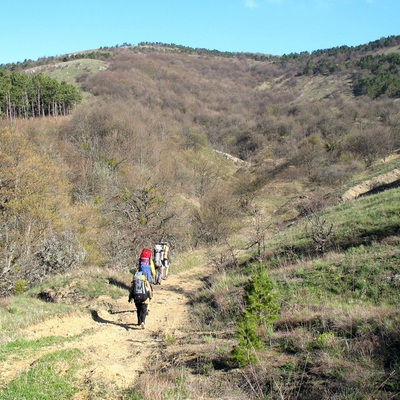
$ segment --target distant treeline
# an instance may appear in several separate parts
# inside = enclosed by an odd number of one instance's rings
[[[156,51],[162,49],[181,53],[190,54],[204,55],[224,57],[230,58],[234,57],[238,58],[239,57],[257,60],[258,61],[266,61],[270,60],[275,57],[270,55],[261,53],[241,52],[232,52],[215,50],[211,50],[203,48],[195,48],[174,44],[167,44],[159,42],[140,42],[137,46],[133,46],[134,48],[138,48]]]
[[[42,57],[35,61],[26,58],[23,62],[10,63],[4,64],[0,64],[0,70],[4,70],[15,71],[32,67],[36,66],[47,65],[53,63],[54,61],[65,62],[82,59],[101,59],[105,60],[111,57],[111,53],[97,50],[93,50],[93,51],[77,53],[68,54],[60,56],[48,57]]]
[[[70,54],[54,57],[46,57],[40,58],[36,61],[28,60],[21,62],[0,65],[0,71],[19,71],[30,67],[50,64],[55,61],[66,62],[81,59],[97,59],[104,60],[109,59],[115,55],[119,48],[127,48],[135,52],[172,52],[184,54],[192,54],[230,58],[244,58],[264,62],[274,62],[283,65],[290,64],[298,70],[297,75],[328,75],[356,68],[361,72],[352,73],[354,96],[367,95],[372,98],[376,98],[380,96],[395,97],[400,97],[400,86],[399,57],[395,54],[374,56],[370,55],[365,56],[365,53],[396,46],[400,46],[400,35],[378,39],[362,45],[350,46],[345,45],[327,49],[316,50],[310,53],[306,51],[298,53],[285,54],[281,56],[275,56],[261,53],[241,52],[233,52],[195,48],[174,44],[168,44],[160,42],[141,42],[135,45],[126,42],[121,45],[117,45],[110,47],[106,46],[96,50]]]
[[[345,45],[327,49],[323,49],[314,51],[310,53],[306,51],[299,53],[293,53],[286,55],[286,54],[281,57],[281,61],[284,62],[294,59],[307,58],[311,56],[317,57],[322,55],[335,57],[341,54],[350,54],[358,52],[366,52],[384,48],[391,47],[398,45],[400,46],[400,35],[395,36],[391,36],[370,42],[366,44],[355,46],[347,46]]]
[[[155,51],[166,50],[184,53],[225,57],[241,57],[263,61],[279,60],[283,64],[292,61],[306,61],[312,58],[317,59],[322,56],[327,57],[337,57],[345,55],[348,56],[355,53],[372,51],[398,45],[400,46],[400,35],[388,37],[373,41],[366,44],[355,46],[349,46],[345,45],[327,49],[322,49],[316,50],[310,53],[307,51],[296,53],[285,54],[281,56],[276,56],[263,53],[241,52],[233,52],[205,49],[207,48],[194,48],[187,46],[157,42],[141,42],[136,45],[126,42],[121,45],[109,46],[101,47],[97,50],[75,53],[52,57],[43,57],[35,61],[27,59],[22,62],[4,64],[0,64],[0,69],[16,70],[22,68],[27,68],[31,66],[45,65],[55,61],[61,61],[65,62],[77,59],[107,59],[111,57],[113,53],[113,49],[117,49],[121,47],[128,47],[134,50],[147,51]],[[312,73],[316,74],[321,73],[332,72],[339,67],[333,63],[322,62],[322,64],[313,69],[308,66],[303,73]]]
[[[4,70],[0,70],[0,118],[4,119],[19,118],[27,118],[43,116],[49,116],[68,115],[71,111],[72,107],[81,100],[81,95],[76,87],[65,82],[60,82],[42,74],[28,75],[16,72],[8,73]]]
[[[365,55],[366,52],[378,50],[396,46],[400,46],[400,36],[392,36],[380,39],[367,44],[353,47],[344,46],[323,50],[318,50],[311,53],[305,52],[297,54],[292,54],[281,56],[281,64],[292,63],[298,64],[299,70],[298,75],[329,75],[340,72],[347,72],[351,71],[353,82],[353,92],[355,96],[366,95],[372,98],[383,96],[394,98],[400,97],[400,53],[395,53],[372,55],[371,54]]]

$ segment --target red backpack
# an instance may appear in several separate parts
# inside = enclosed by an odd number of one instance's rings
[[[152,277],[151,273],[150,262],[152,255],[152,251],[148,249],[143,249],[140,256],[139,265],[139,271],[143,272],[143,273],[146,277],[149,283],[152,283]]]
[[[152,256],[152,251],[149,249],[143,249],[140,256],[140,263],[150,264],[150,260]]]

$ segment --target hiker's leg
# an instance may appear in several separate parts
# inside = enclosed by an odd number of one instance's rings
[[[138,324],[139,326],[142,322],[142,304],[140,304],[138,310]]]
[[[146,318],[148,309],[148,304],[144,303],[142,303],[142,308],[143,314],[141,322],[144,323],[145,323]]]
[[[165,278],[169,277],[168,276],[169,270],[169,265],[168,260],[164,260],[165,274]]]
[[[139,319],[138,323],[139,325],[145,322],[145,320],[147,309],[147,305],[143,303],[140,303],[140,308]]]
[[[150,297],[148,300],[148,303],[143,303],[143,308],[145,305],[145,309],[146,308],[144,313],[145,313],[146,316],[150,311],[150,307],[151,299]],[[152,285],[150,285],[151,287],[152,292],[154,293],[153,290]]]
[[[141,321],[141,303],[137,302],[135,302],[135,304],[137,312],[137,316],[138,322],[137,324],[140,325]]]

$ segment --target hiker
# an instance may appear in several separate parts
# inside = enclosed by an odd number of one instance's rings
[[[161,243],[157,243],[154,247],[153,254],[154,263],[155,267],[155,284],[156,284],[160,285],[162,280],[162,273],[163,267],[162,260],[163,246]]]
[[[169,272],[170,256],[170,248],[168,242],[162,240],[160,244],[163,246],[161,262],[162,262],[162,270],[163,274],[162,279],[167,279],[168,277]]]
[[[152,256],[152,251],[148,249],[143,249],[140,256],[138,270],[144,273],[147,279],[147,280],[150,284],[151,285],[155,279],[155,275],[156,273],[154,264]]]
[[[146,275],[140,271],[137,271],[134,276],[129,294],[128,301],[129,303],[133,299],[136,307],[137,313],[138,324],[136,324],[142,328],[140,329],[145,329],[145,325],[146,317],[148,313],[148,307],[151,300],[153,296],[153,292],[150,284],[146,278]]]

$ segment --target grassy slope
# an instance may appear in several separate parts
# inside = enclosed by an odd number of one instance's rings
[[[298,221],[288,229],[277,234],[268,243],[268,255],[266,263],[274,280],[281,304],[281,314],[275,325],[274,333],[263,351],[256,352],[259,360],[256,366],[247,367],[242,372],[248,376],[248,390],[252,392],[251,382],[255,379],[267,387],[257,392],[275,398],[332,398],[336,393],[340,398],[381,399],[392,398],[400,390],[398,373],[400,345],[398,339],[400,331],[400,315],[398,308],[400,297],[400,234],[400,189],[395,189],[327,209],[322,215],[333,227],[327,253],[320,255],[314,252],[314,244],[309,235],[312,217]],[[220,315],[229,315],[228,306],[220,300],[219,283],[214,283],[215,290],[208,301],[221,307]],[[221,325],[221,317],[214,313],[215,326]],[[246,268],[245,265],[233,270],[236,276]],[[229,291],[232,297],[239,287],[231,285]]]
[[[83,74],[95,73],[102,70],[107,69],[108,65],[107,62],[99,60],[93,59],[80,59],[66,62],[60,62],[52,64],[35,67],[27,70],[28,73],[39,73],[41,72],[59,81],[64,81],[70,84],[75,84],[77,79]]]

